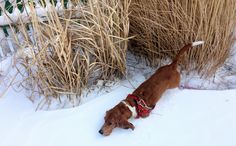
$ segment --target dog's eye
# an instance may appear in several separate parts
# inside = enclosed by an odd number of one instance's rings
[[[111,123],[110,121],[108,124],[109,126],[113,124]]]

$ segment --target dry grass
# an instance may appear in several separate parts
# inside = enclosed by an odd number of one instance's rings
[[[178,0],[132,0],[131,7],[132,13],[130,17],[130,34],[136,36],[131,42],[131,51],[139,56],[147,58],[149,64],[153,66],[161,63],[160,59],[173,58],[177,52],[184,44],[197,40],[203,40],[207,43],[204,46],[197,49],[193,49],[185,58],[183,62],[184,66],[187,71],[196,70],[204,76],[210,76],[214,74],[217,69],[222,65],[229,56],[231,47],[235,40],[233,33],[236,25],[236,5],[235,0],[188,0],[184,1]]]
[[[51,8],[52,11],[48,14],[45,21],[41,21],[37,16],[32,5],[31,7],[32,11],[31,20],[34,33],[34,43],[31,42],[25,29],[20,29],[21,33],[24,37],[24,43],[18,45],[24,49],[27,45],[31,50],[30,57],[24,58],[21,64],[26,68],[27,72],[26,76],[27,86],[31,88],[33,94],[36,92],[44,95],[49,104],[52,97],[58,98],[62,95],[67,95],[72,100],[79,97],[85,89],[88,89],[91,85],[96,84],[97,80],[103,80],[107,81],[122,77],[126,71],[126,54],[129,28],[128,7],[129,9],[130,0],[107,0],[88,0],[86,5],[82,5],[79,9],[81,14],[79,18],[75,18],[73,14],[75,14],[77,10],[66,11],[64,16],[58,16],[54,7]]]

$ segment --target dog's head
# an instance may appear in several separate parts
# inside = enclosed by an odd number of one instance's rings
[[[128,122],[128,118],[130,118],[132,113],[125,107],[126,106],[119,105],[123,103],[121,103],[117,105],[117,106],[110,110],[106,112],[106,115],[104,119],[105,121],[104,125],[102,127],[99,131],[99,133],[105,136],[106,136],[110,135],[113,129],[117,127],[125,129],[130,129],[134,130],[135,127],[134,127],[132,123]]]

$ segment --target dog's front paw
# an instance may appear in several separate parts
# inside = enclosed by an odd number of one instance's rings
[[[134,130],[135,128],[135,126],[131,123],[127,121],[125,121],[122,126],[122,128],[126,129],[130,129]]]
[[[135,128],[135,126],[131,123],[128,124],[130,125],[129,128],[131,128],[133,131]]]

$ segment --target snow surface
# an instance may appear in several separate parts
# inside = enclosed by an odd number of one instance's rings
[[[103,118],[106,110],[110,109],[133,90],[124,86],[119,86],[111,92],[96,98],[76,108],[50,111],[35,111],[34,107],[28,99],[15,92],[8,92],[0,101],[0,111],[1,121],[0,128],[1,146],[75,146],[82,145],[80,146],[101,145],[105,146],[118,145],[134,145],[139,146],[143,145],[148,146],[160,145],[169,146],[211,146],[209,145],[220,146],[224,145],[231,146],[236,146],[236,141],[235,137],[236,133],[236,90],[219,91],[181,90],[177,89],[169,90],[161,99],[149,117],[145,119],[135,119],[131,120],[136,127],[134,131],[130,130],[115,129],[112,134],[108,137],[101,136],[98,132],[103,123]],[[122,84],[128,84],[125,80]],[[142,76],[135,76],[138,78],[142,78]]]
[[[154,70],[138,64],[131,63],[135,68],[130,67],[130,73],[127,80],[123,80],[112,86],[105,89],[98,93],[96,91],[89,93],[87,98],[83,98],[80,106],[74,108],[60,109],[68,106],[56,105],[48,110],[43,109],[35,111],[39,102],[32,103],[26,96],[26,91],[16,87],[11,81],[18,78],[15,71],[12,67],[13,58],[10,57],[0,62],[0,134],[1,139],[0,146],[95,146],[116,146],[114,145],[156,146],[220,146],[224,145],[229,146],[236,146],[236,141],[235,137],[236,133],[236,89],[216,91],[217,90],[200,90],[178,89],[168,90],[163,96],[149,117],[144,119],[132,119],[131,121],[135,127],[134,131],[131,130],[115,129],[111,135],[107,137],[102,136],[98,132],[104,122],[103,118],[106,111],[113,107],[123,99],[148,77],[152,74]],[[188,78],[183,78],[182,82],[192,87],[196,87],[200,85],[206,89],[207,87],[213,89],[217,86],[211,82],[207,83],[206,80],[199,80],[199,77],[191,76]],[[234,87],[236,80],[235,76],[229,80],[233,83],[226,85],[230,88]],[[1,96],[3,90],[5,94]],[[8,88],[10,84],[14,85]]]

